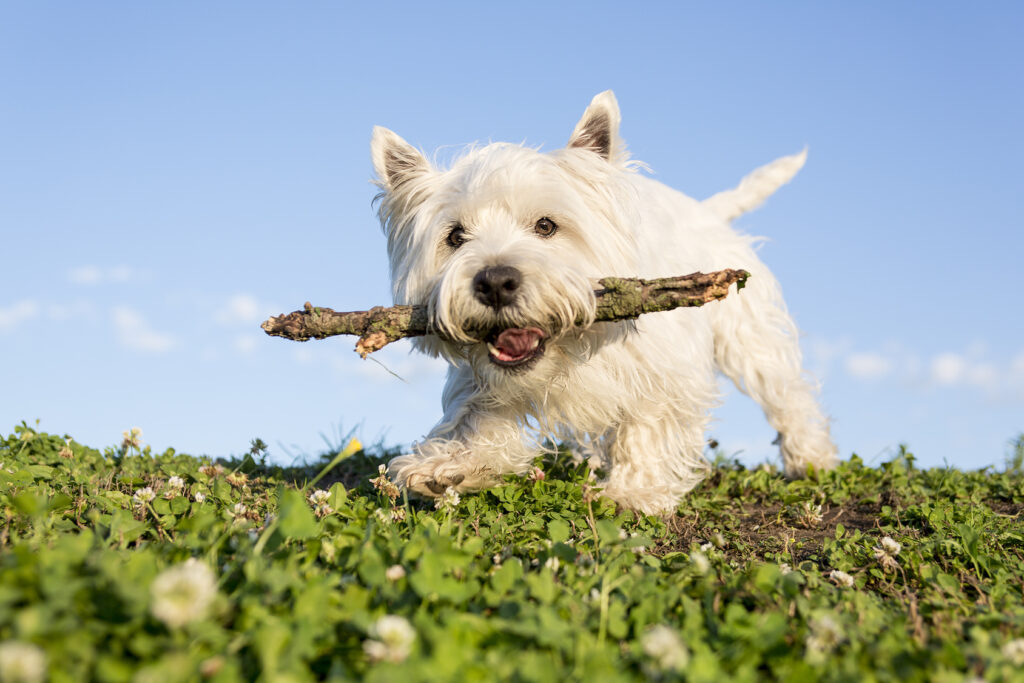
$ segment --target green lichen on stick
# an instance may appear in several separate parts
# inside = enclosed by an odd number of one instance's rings
[[[357,335],[356,351],[363,357],[398,339],[434,333],[426,306],[378,306],[366,311],[338,312],[328,308],[312,306],[308,301],[302,310],[273,317],[262,323],[261,327],[269,335],[300,341],[340,335]],[[685,276],[651,279],[609,277],[599,280],[600,288],[595,290],[595,322],[633,319],[642,314],[696,306],[726,297],[732,284],[736,283],[738,289],[742,288],[750,274],[743,270],[726,269],[705,274],[697,272]]]

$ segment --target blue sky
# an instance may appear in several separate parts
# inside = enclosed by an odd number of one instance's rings
[[[345,339],[300,344],[264,337],[258,322],[309,300],[341,310],[390,302],[383,240],[373,212],[369,142],[372,125],[385,125],[425,150],[477,141],[507,140],[559,148],[594,93],[614,88],[623,112],[622,136],[659,180],[700,198],[725,188],[758,165],[809,146],[809,163],[794,181],[737,226],[770,239],[761,255],[774,268],[801,329],[808,367],[818,375],[841,453],[879,462],[905,442],[924,464],[971,467],[1002,463],[1009,440],[1024,430],[1023,177],[1024,7],[1018,3],[474,3],[4,3],[0,5],[0,428],[8,430],[23,419],[95,446],[112,445],[133,425],[152,446],[218,456],[241,452],[259,435],[279,460],[317,452],[353,428],[364,441],[412,442],[437,419],[443,368],[398,346],[362,362]],[[731,390],[712,430],[725,449],[752,463],[772,458],[772,433],[751,401]]]

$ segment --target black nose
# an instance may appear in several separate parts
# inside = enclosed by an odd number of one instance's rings
[[[510,266],[495,266],[482,269],[475,276],[473,280],[473,286],[476,299],[484,305],[497,309],[510,305],[515,301],[522,278],[520,271]]]

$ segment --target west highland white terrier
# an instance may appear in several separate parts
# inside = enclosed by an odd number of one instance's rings
[[[410,454],[391,460],[390,469],[399,484],[426,496],[485,488],[499,482],[503,474],[527,472],[545,440],[569,442],[598,454],[609,470],[602,493],[623,506],[649,513],[669,512],[710,470],[703,454],[708,416],[718,397],[716,370],[759,403],[777,432],[785,473],[794,478],[836,464],[836,453],[812,383],[803,375],[797,332],[773,275],[754,253],[756,238],[734,232],[729,221],[755,207],[794,176],[805,162],[805,153],[782,158],[753,172],[737,186],[700,202],[639,174],[619,135],[620,111],[612,91],[595,96],[564,148],[548,153],[506,142],[471,148],[447,169],[436,168],[418,151],[390,130],[375,127],[371,152],[380,188],[379,213],[387,241],[395,303],[428,305],[439,334],[417,338],[416,349],[451,363],[442,396],[443,418]],[[593,316],[597,279],[609,276],[654,278],[739,267],[753,274],[743,291],[702,307],[647,314],[633,321],[576,324]]]

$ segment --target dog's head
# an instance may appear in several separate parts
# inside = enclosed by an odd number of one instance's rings
[[[419,349],[457,361],[467,359],[480,374],[516,376],[542,363],[557,363],[562,340],[579,339],[592,322],[596,279],[607,275],[636,273],[631,209],[633,192],[626,176],[631,166],[618,134],[620,115],[614,95],[609,91],[595,97],[574,130],[566,148],[549,153],[506,142],[471,148],[447,169],[436,168],[422,154],[389,129],[375,128],[371,152],[381,191],[379,213],[388,242],[394,302],[427,305],[440,334],[417,340]]]

